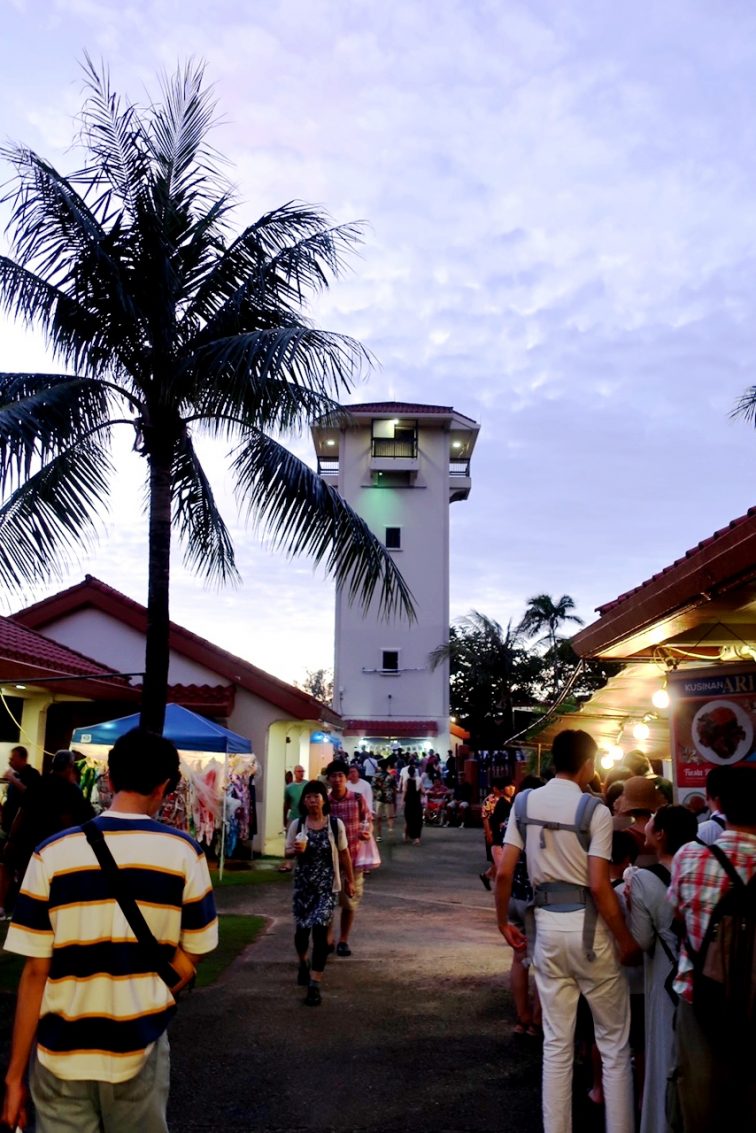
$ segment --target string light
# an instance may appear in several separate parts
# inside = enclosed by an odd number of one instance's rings
[[[650,734],[650,729],[647,723],[640,721],[633,726],[632,733],[635,740],[642,741],[647,740]]]
[[[666,687],[662,687],[654,692],[651,699],[654,707],[661,709],[666,709],[669,705],[670,701],[670,697]]]

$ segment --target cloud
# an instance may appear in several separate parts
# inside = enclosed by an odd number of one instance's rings
[[[265,6],[168,0],[152,4],[57,0],[41,25],[25,5],[14,5],[2,53],[10,90],[0,132],[27,139],[65,167],[66,119],[79,102],[76,60],[85,44],[109,57],[116,85],[139,97],[154,73],[192,54],[206,58],[224,120],[215,137],[239,185],[238,225],[294,197],[325,204],[337,220],[364,218],[370,223],[352,271],[311,307],[316,321],[362,339],[381,363],[354,392],[354,400],[397,398],[450,404],[481,421],[470,500],[452,507],[452,610],[478,608],[502,621],[518,616],[532,591],[574,594],[582,615],[654,572],[752,503],[754,437],[749,426],[729,419],[730,408],[756,372],[751,316],[756,304],[755,102],[756,11],[742,3],[730,6],[726,21],[715,4],[609,5],[590,0],[461,3],[278,0]],[[290,674],[326,664],[332,626],[330,589],[305,567],[284,564],[237,530],[246,582],[240,592],[198,600],[202,585],[177,571],[173,605],[178,620],[196,620],[251,659]],[[144,552],[138,510],[97,559],[97,573],[144,583]],[[3,368],[18,366],[39,347],[13,333]],[[282,648],[281,619],[292,636]],[[310,459],[307,436],[296,447]]]

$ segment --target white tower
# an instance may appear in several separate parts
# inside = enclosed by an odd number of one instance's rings
[[[418,620],[384,619],[374,604],[365,612],[358,602],[351,604],[339,588],[336,595],[334,707],[344,718],[346,747],[387,750],[392,742],[418,750],[430,747],[445,753],[449,748],[449,681],[446,663],[432,670],[428,655],[449,638],[449,503],[467,498],[470,491],[470,459],[480,426],[450,407],[387,402],[347,406],[348,420],[320,419],[312,428],[320,475],[341,494],[391,552],[412,594]]]

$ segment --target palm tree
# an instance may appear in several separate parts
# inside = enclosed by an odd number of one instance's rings
[[[0,257],[0,304],[6,312],[42,330],[62,373],[0,373],[0,582],[16,590],[57,575],[72,546],[91,543],[108,499],[111,436],[118,426],[130,430],[146,465],[149,547],[148,618],[142,722],[161,731],[167,691],[171,533],[175,531],[189,565],[217,583],[238,578],[232,542],[194,445],[200,433],[227,441],[236,491],[246,517],[253,515],[275,544],[290,554],[306,553],[325,566],[354,599],[377,600],[385,611],[412,616],[411,595],[384,548],[338,494],[284,447],[279,438],[320,415],[342,411],[337,400],[350,389],[368,355],[356,341],[313,327],[301,311],[305,300],[337,276],[359,237],[359,226],[332,227],[322,210],[293,202],[273,210],[234,236],[228,227],[234,196],[207,141],[215,106],[203,84],[203,66],[189,65],[162,83],[161,99],[141,108],[114,93],[108,75],[87,60],[84,67],[87,94],[80,119],[84,166],[66,177],[28,148],[15,144],[1,151],[16,171],[10,187],[12,257]]]
[[[450,669],[450,702],[452,711],[473,734],[475,743],[482,747],[496,747],[502,736],[509,736],[515,731],[514,708],[532,702],[536,683],[543,664],[541,658],[524,650],[519,628],[509,623],[505,630],[498,622],[476,610],[459,619],[451,628],[448,642],[436,648],[429,656],[433,668],[448,660]]]
[[[569,611],[575,610],[574,600],[567,594],[562,595],[556,602],[547,594],[541,594],[530,598],[527,603],[525,612],[518,628],[526,637],[531,638],[542,631],[546,631],[536,644],[547,646],[544,656],[552,665],[552,693],[556,693],[564,663],[564,654],[560,650],[560,645],[564,640],[557,632],[567,621],[582,625],[584,620]]]

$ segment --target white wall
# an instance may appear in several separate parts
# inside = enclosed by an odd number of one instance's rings
[[[341,434],[339,454],[339,491],[383,541],[386,526],[401,527],[402,548],[392,554],[412,592],[418,619],[412,624],[396,618],[388,621],[379,616],[375,602],[366,614],[358,604],[350,606],[342,595],[337,593],[336,608],[335,708],[348,718],[436,719],[444,732],[448,727],[448,669],[445,664],[432,671],[428,659],[429,652],[448,640],[449,612],[448,588],[449,532],[449,434],[443,429],[420,425],[418,435],[418,471],[412,487],[372,487],[369,469],[371,426],[369,422]],[[383,649],[399,649],[399,668],[406,671],[393,675],[362,670],[380,670]]]
[[[73,612],[46,626],[43,631],[45,636],[78,651],[118,672],[143,672],[145,662],[145,640],[143,634],[103,611],[92,608]],[[174,684],[219,684],[219,678],[213,671],[172,652],[170,660],[169,681]]]

